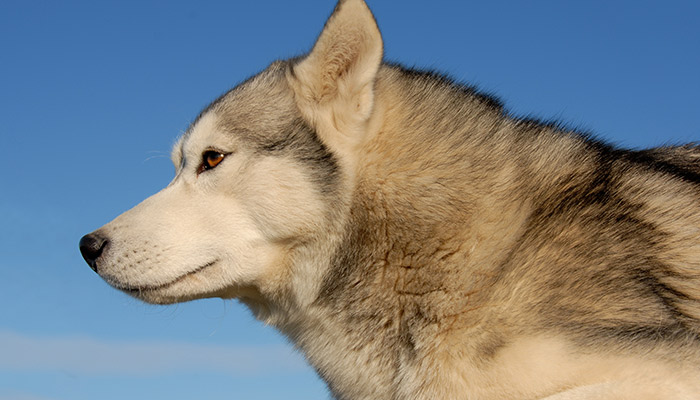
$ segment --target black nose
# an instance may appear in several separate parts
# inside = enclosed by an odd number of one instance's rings
[[[85,260],[92,269],[97,273],[97,266],[96,261],[100,256],[108,243],[108,240],[93,233],[82,237],[79,243],[79,247],[82,255]]]

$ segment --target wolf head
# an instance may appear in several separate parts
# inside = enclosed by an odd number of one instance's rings
[[[274,63],[264,71],[225,94],[206,108],[175,145],[171,155],[177,174],[168,186],[101,228],[81,238],[80,249],[89,266],[111,285],[147,302],[170,303],[206,297],[244,298],[295,292],[294,298],[311,298],[328,263],[328,256],[345,220],[357,165],[357,150],[367,134],[373,110],[374,81],[382,59],[382,40],[371,13],[362,0],[346,0],[339,3],[310,53],[302,58]]]

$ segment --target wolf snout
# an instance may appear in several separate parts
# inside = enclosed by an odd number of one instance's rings
[[[85,260],[92,269],[97,273],[97,259],[98,259],[109,242],[109,240],[95,233],[91,233],[82,237],[79,243],[79,247],[82,255]]]

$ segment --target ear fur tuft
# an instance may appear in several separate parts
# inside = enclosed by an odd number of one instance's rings
[[[328,131],[333,130],[347,137],[357,136],[363,128],[372,113],[374,97],[374,81],[383,58],[383,45],[380,32],[371,12],[363,0],[341,0],[327,22],[311,52],[294,66],[290,78],[300,108],[305,116],[331,145],[336,144]]]

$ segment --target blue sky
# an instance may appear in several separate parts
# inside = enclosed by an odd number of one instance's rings
[[[77,240],[169,183],[174,171],[167,155],[176,137],[209,101],[277,58],[291,57],[309,49],[335,3],[331,1],[70,1],[4,0],[0,5],[0,304],[0,400],[167,399],[328,399],[323,384],[276,332],[253,320],[247,310],[235,301],[209,300],[164,307],[143,304],[109,287],[82,262]],[[644,1],[411,1],[395,2],[370,0],[384,37],[387,59],[408,65],[440,70],[500,97],[514,114],[560,120],[609,141],[632,148],[700,140],[700,3],[693,1],[648,2]]]

